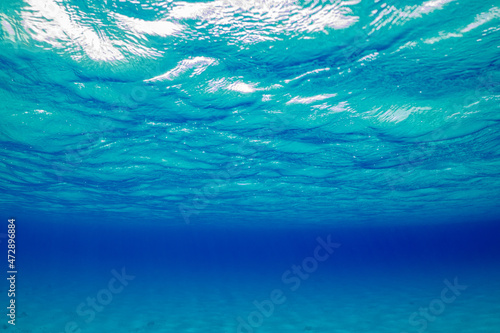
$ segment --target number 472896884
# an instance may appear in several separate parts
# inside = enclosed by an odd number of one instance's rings
[[[14,268],[15,270],[15,227],[14,220],[9,220],[8,231],[8,238],[9,236],[8,243],[8,255],[9,269],[13,270]]]

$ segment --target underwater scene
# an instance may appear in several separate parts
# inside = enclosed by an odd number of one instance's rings
[[[500,1],[455,0],[186,0],[0,0],[0,248],[3,253],[2,312],[1,332],[30,333],[496,333],[500,330]]]

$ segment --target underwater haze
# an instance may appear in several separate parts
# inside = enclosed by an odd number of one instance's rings
[[[1,331],[31,333],[155,332],[280,333],[310,332],[347,333],[500,332],[500,3],[495,1],[453,0],[274,0],[157,1],[151,0],[0,0],[0,201],[1,215],[0,246],[5,252]]]

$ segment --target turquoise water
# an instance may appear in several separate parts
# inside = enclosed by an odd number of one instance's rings
[[[34,1],[2,3],[2,156],[2,197],[6,210],[65,219],[95,214],[95,218],[152,220],[176,224],[183,215],[192,223],[284,223],[345,223],[432,219],[496,218],[499,189],[498,124],[499,8],[488,1],[443,1],[387,3],[370,1],[333,2],[222,2],[69,2]]]
[[[19,262],[17,324],[2,327],[15,332],[336,332],[498,332],[500,257],[498,221],[500,189],[500,3],[493,1],[414,0],[372,1],[237,1],[118,1],[0,0],[0,205],[5,228],[0,235],[2,247],[7,244],[7,219],[16,218]],[[329,238],[340,247],[316,249]],[[99,299],[94,308],[86,303],[87,297]],[[136,278],[123,281],[123,268]],[[429,305],[431,315],[418,312]],[[296,264],[311,275],[297,271]],[[9,290],[5,281],[0,292]]]

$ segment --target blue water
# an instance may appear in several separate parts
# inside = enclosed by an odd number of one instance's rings
[[[0,0],[0,171],[1,245],[7,255],[8,219],[16,219],[16,324],[9,323],[9,281],[0,284],[5,312],[0,328],[15,332],[135,332],[334,332],[492,332],[500,332],[500,207],[500,3],[493,1],[416,0],[328,1],[270,0],[166,1]]]

